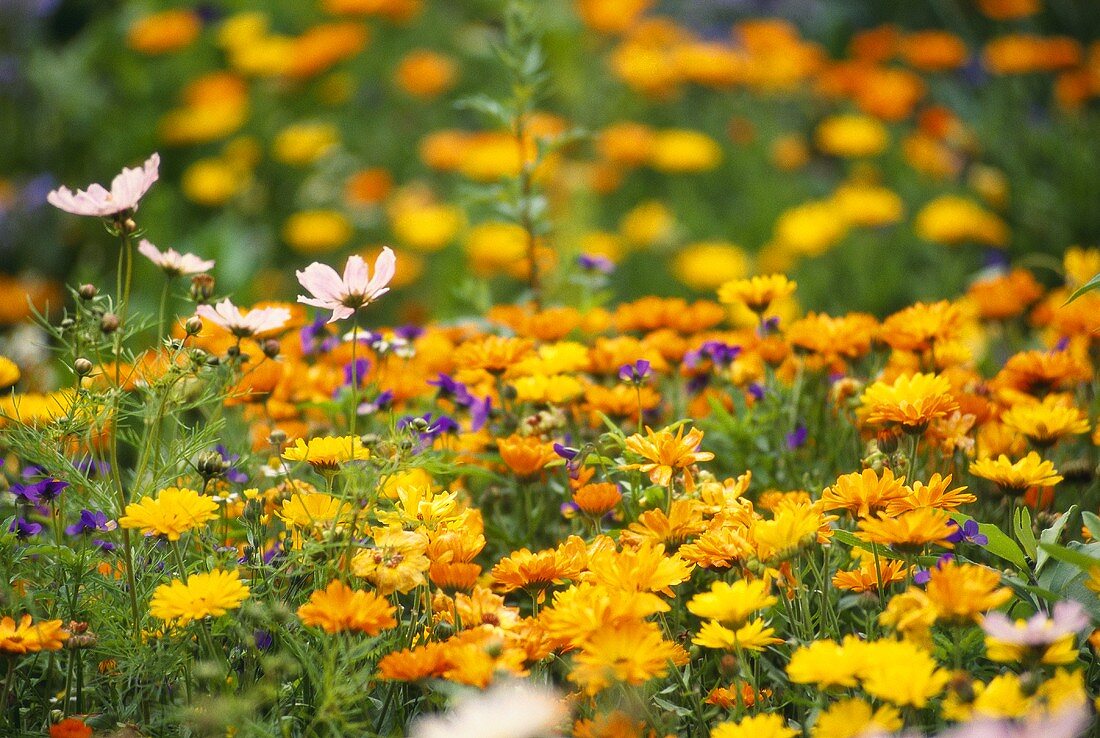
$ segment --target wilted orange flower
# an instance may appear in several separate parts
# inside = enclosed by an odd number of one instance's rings
[[[958,404],[951,392],[950,382],[944,376],[919,373],[899,376],[893,383],[877,382],[866,389],[861,398],[862,406],[859,411],[864,417],[865,422],[872,425],[899,425],[906,433],[922,433],[933,420],[945,417],[958,410]]]
[[[674,437],[669,428],[654,432],[651,428],[646,427],[646,436],[637,433],[627,438],[625,444],[627,450],[647,460],[648,463],[632,464],[623,465],[622,469],[637,469],[648,474],[652,484],[668,487],[675,471],[682,470],[685,490],[689,492],[694,489],[694,482],[689,467],[701,461],[708,461],[714,458],[714,453],[698,451],[704,432],[694,428],[684,436],[684,426],[680,425]]]
[[[881,477],[872,469],[866,469],[861,472],[855,472],[839,477],[835,484],[822,492],[821,502],[825,510],[843,509],[855,517],[865,518],[888,507],[891,502],[904,498],[907,493],[902,479],[897,479],[889,468],[884,468]]]
[[[558,458],[551,443],[546,442],[535,436],[522,436],[514,434],[509,437],[498,439],[497,444],[499,454],[506,465],[519,477],[529,477],[539,472],[550,462]]]
[[[970,474],[995,482],[1005,494],[1013,496],[1022,495],[1029,487],[1052,486],[1062,481],[1063,477],[1059,475],[1052,462],[1043,459],[1035,452],[1031,452],[1025,457],[1015,462],[1002,454],[995,460],[988,458],[976,460],[970,464]]]

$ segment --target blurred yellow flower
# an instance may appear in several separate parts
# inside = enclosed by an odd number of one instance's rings
[[[749,270],[749,258],[743,249],[731,243],[720,241],[696,242],[683,247],[675,256],[672,266],[673,273],[680,282],[700,292],[711,292],[725,283],[744,277]]]
[[[819,124],[815,132],[815,143],[820,150],[827,154],[840,157],[853,158],[874,156],[882,152],[889,143],[889,135],[885,126],[879,120],[863,115],[850,114],[834,116],[826,119]]]
[[[132,23],[127,32],[127,45],[134,50],[151,55],[164,54],[185,48],[196,40],[202,29],[202,22],[196,12],[181,10],[169,10],[144,16]]]
[[[714,169],[722,161],[722,149],[712,138],[700,132],[686,129],[675,129],[658,132],[654,142],[650,162],[651,166],[659,171],[667,173],[687,173],[704,171]]]
[[[199,159],[185,169],[181,181],[181,189],[187,198],[201,205],[215,207],[225,204],[238,192],[242,184],[240,172],[224,160],[217,158]]]
[[[345,245],[352,238],[352,226],[343,214],[332,210],[310,210],[293,213],[283,224],[282,233],[283,240],[296,251],[307,254],[333,251]]]
[[[284,163],[299,166],[307,165],[316,161],[340,141],[340,136],[335,126],[324,123],[299,123],[284,128],[276,136],[273,143],[273,154],[275,159]]]

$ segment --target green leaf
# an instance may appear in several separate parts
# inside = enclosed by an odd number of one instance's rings
[[[1014,511],[1013,519],[1015,536],[1024,550],[1029,559],[1035,560],[1037,553],[1037,541],[1034,534],[1031,517],[1028,508],[1021,506]]]
[[[1075,514],[1078,509],[1078,505],[1071,505],[1068,510],[1055,521],[1053,525],[1041,532],[1040,537],[1041,542],[1049,544],[1056,544],[1062,532],[1070,520]],[[1048,559],[1048,554],[1045,550],[1039,552],[1036,558],[1036,572],[1039,572]]]
[[[1013,564],[1022,571],[1029,571],[1030,567],[1024,553],[1016,543],[996,525],[988,523],[979,523],[979,532],[987,537],[989,542],[984,548],[994,555]],[[952,518],[961,524],[974,519],[964,514],[953,511]]]
[[[1087,571],[1096,566],[1100,566],[1100,559],[1093,558],[1077,550],[1049,542],[1041,542],[1038,547],[1046,553],[1048,557],[1071,564],[1085,571]]]
[[[1088,292],[1100,288],[1100,274],[1096,274],[1093,278],[1073,292],[1064,304],[1063,306],[1068,304],[1074,301]]]
[[[1100,517],[1089,511],[1083,511],[1082,514],[1083,523],[1095,540],[1100,541]]]

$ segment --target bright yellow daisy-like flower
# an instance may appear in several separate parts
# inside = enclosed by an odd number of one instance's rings
[[[18,655],[43,651],[55,651],[61,649],[69,636],[68,632],[63,629],[61,620],[55,620],[34,622],[31,615],[27,614],[21,617],[18,623],[12,618],[5,616],[0,621],[0,654]]]
[[[832,640],[818,640],[799,648],[792,653],[787,666],[788,676],[792,682],[802,684],[812,684],[823,690],[834,687],[845,688],[856,686],[858,677],[864,666],[864,649],[865,643],[849,635],[839,644]]]
[[[937,473],[930,478],[927,483],[915,481],[906,496],[892,501],[887,505],[886,512],[892,515],[897,515],[907,511],[925,507],[949,510],[976,501],[976,496],[965,492],[968,487],[962,486],[951,489],[952,475],[944,477]]]
[[[387,595],[397,591],[403,593],[425,583],[425,572],[430,568],[430,561],[425,554],[428,543],[427,537],[421,532],[403,530],[399,528],[381,528],[374,531],[374,546],[356,553],[351,563],[353,573],[372,582],[381,594]]]
[[[905,581],[909,574],[909,569],[902,560],[879,558],[877,565],[871,553],[859,548],[853,550],[859,560],[859,565],[855,569],[846,571],[840,570],[835,573],[832,579],[833,585],[842,590],[860,593],[879,590],[897,582]]]
[[[1002,454],[995,460],[987,458],[974,461],[970,466],[970,472],[975,476],[989,480],[998,485],[1004,494],[1018,497],[1031,487],[1044,486],[1052,486],[1061,482],[1063,478],[1054,467],[1052,462],[1044,460],[1035,452],[1030,452],[1024,458],[1014,462]]]
[[[770,607],[778,601],[776,597],[770,593],[770,584],[762,579],[749,581],[743,579],[730,583],[719,581],[713,583],[709,592],[697,593],[687,604],[688,610],[698,617],[736,626],[744,623],[753,613]]]
[[[951,393],[951,386],[947,379],[938,375],[917,373],[909,376],[901,375],[892,383],[878,381],[866,389],[861,398],[862,406],[859,411],[868,425],[899,426],[905,431],[911,433],[922,433],[934,419],[946,417],[958,409],[958,403]]]
[[[386,599],[372,592],[352,589],[338,580],[333,580],[326,589],[313,592],[308,603],[301,606],[296,613],[305,625],[320,627],[329,634],[351,630],[358,631],[373,636],[386,629],[395,627],[397,622],[394,616],[396,609]]]
[[[948,524],[951,519],[945,511],[932,508],[922,508],[894,517],[882,512],[877,518],[866,518],[859,521],[860,532],[856,535],[867,542],[889,545],[901,550],[920,551],[930,544],[935,544],[949,548],[953,546],[947,539],[958,529]]]
[[[851,738],[870,733],[891,734],[900,730],[903,725],[898,708],[885,704],[876,709],[863,699],[849,698],[832,703],[829,708],[820,714],[811,731],[811,738]]]
[[[930,699],[939,694],[951,678],[950,672],[940,667],[929,652],[918,645],[905,641],[880,640],[867,643],[865,667],[861,675],[863,688],[870,696],[901,706],[924,707]]]
[[[574,658],[574,667],[568,676],[569,680],[584,688],[588,694],[593,695],[617,683],[640,685],[652,679],[666,676],[670,662],[680,664],[687,662],[687,654],[678,644],[665,640],[656,624],[645,621],[634,621],[614,627],[603,628],[591,636]]]
[[[296,492],[283,502],[275,514],[289,527],[301,530],[324,530],[335,525],[338,530],[352,519],[352,505],[325,493],[319,492],[300,493]]]
[[[1056,396],[1047,396],[1040,403],[1019,403],[1001,415],[1001,420],[1003,424],[1024,436],[1037,447],[1044,448],[1051,446],[1066,436],[1088,433],[1090,426],[1085,414],[1071,404]]]
[[[120,527],[131,529],[140,529],[145,536],[163,535],[170,541],[177,541],[184,533],[204,525],[217,517],[218,505],[214,500],[188,488],[168,487],[160,491],[156,499],[146,496],[138,502],[127,505],[124,516],[118,520]]]
[[[181,626],[206,617],[218,617],[238,608],[249,595],[249,587],[241,581],[238,570],[225,571],[217,569],[210,572],[192,575],[185,581],[179,579],[157,587],[150,602],[150,615],[172,624]]]
[[[742,304],[758,314],[765,312],[773,302],[788,296],[796,290],[797,283],[789,280],[784,274],[764,275],[728,282],[718,289],[718,301],[727,304]]]
[[[727,628],[715,620],[708,621],[701,626],[697,635],[692,639],[692,643],[706,648],[730,650],[738,650],[760,652],[768,646],[783,642],[783,640],[774,636],[775,630],[767,625],[762,618],[757,618],[734,629]]]
[[[1012,595],[1011,590],[1001,585],[1001,576],[997,571],[983,566],[971,564],[960,564],[950,561],[930,570],[925,592],[928,598],[937,610],[937,619],[959,623],[976,620],[982,613],[995,609],[1009,600]]]
[[[791,558],[806,548],[831,536],[830,524],[837,516],[824,515],[820,505],[807,503],[798,504],[785,504],[775,510],[771,519],[757,519],[752,522],[749,531],[749,537],[756,547],[756,555],[759,560],[775,563]]]
[[[907,492],[902,479],[896,478],[890,468],[884,468],[880,477],[873,469],[866,469],[861,472],[855,472],[839,477],[835,485],[826,489],[822,494],[821,501],[825,510],[843,509],[853,516],[863,518],[886,509],[892,502],[904,498]]]
[[[656,432],[647,427],[645,436],[634,434],[626,439],[625,444],[628,451],[645,459],[647,463],[627,464],[622,469],[637,469],[647,474],[654,485],[668,486],[675,471],[683,470],[685,490],[691,492],[694,488],[694,482],[689,470],[691,466],[699,462],[712,460],[715,454],[698,450],[703,437],[703,431],[694,428],[685,435],[684,426],[680,426],[675,435],[667,428]]]
[[[297,439],[294,446],[283,452],[283,459],[294,462],[306,462],[319,471],[336,471],[344,463],[355,460],[365,460],[369,458],[369,450],[364,447],[360,438],[356,436],[346,436],[342,437],[322,437],[312,438],[307,442],[302,439]]]
[[[766,713],[746,717],[738,722],[726,722],[720,723],[710,730],[710,738],[792,738],[799,732],[789,727],[781,715],[773,713]]]

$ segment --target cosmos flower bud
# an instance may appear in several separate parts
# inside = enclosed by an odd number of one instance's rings
[[[98,289],[94,284],[82,284],[78,289],[78,294],[82,300],[90,300],[94,298],[98,295]]]
[[[190,295],[192,300],[198,304],[204,304],[213,296],[215,284],[214,277],[204,273],[195,275],[191,278]]]
[[[108,335],[114,333],[120,326],[120,320],[116,314],[111,313],[107,313],[100,319],[100,328],[103,333]]]
[[[74,363],[74,370],[77,375],[83,377],[91,373],[93,366],[92,362],[85,358],[81,357],[76,359]]]
[[[280,354],[280,345],[278,341],[273,339],[266,339],[262,345],[262,349],[265,356],[270,359],[274,359]]]
[[[281,446],[287,442],[287,436],[286,432],[280,429],[276,428],[268,435],[268,441],[274,446]]]
[[[192,336],[196,335],[201,332],[203,325],[202,320],[196,316],[192,316],[183,324],[187,335]]]

